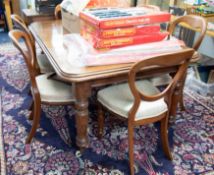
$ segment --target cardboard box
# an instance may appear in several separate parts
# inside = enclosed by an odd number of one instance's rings
[[[63,7],[61,11],[62,17],[62,24],[64,29],[70,33],[80,33],[80,21],[79,17],[73,14],[68,12],[67,12]]]

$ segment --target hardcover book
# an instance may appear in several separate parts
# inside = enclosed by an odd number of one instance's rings
[[[141,35],[127,37],[113,38],[107,39],[99,38],[89,33],[85,33],[85,37],[84,35],[83,37],[92,44],[94,48],[99,49],[116,48],[124,46],[140,44],[154,42],[160,41],[164,39],[168,36],[168,32],[156,32],[156,33]]]
[[[134,7],[130,8],[97,8],[85,9],[84,11],[80,12],[80,18],[85,21],[94,26],[101,29],[107,29],[123,27],[141,25],[159,23],[169,22],[170,18],[170,14],[167,12],[155,11],[147,8],[141,7]]]
[[[126,27],[111,29],[99,29],[85,22],[81,22],[81,32],[82,36],[85,36],[85,33],[90,33],[90,34],[95,36],[95,37],[108,39],[109,38],[115,38],[127,36],[127,37],[130,36],[145,35],[160,32],[160,25],[146,25],[140,26]]]

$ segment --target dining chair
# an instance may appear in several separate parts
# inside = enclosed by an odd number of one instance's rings
[[[19,15],[13,14],[11,16],[12,21],[14,25],[14,29],[19,29],[23,31],[29,36],[33,50],[33,52],[35,55],[35,60],[38,70],[39,68],[40,73],[44,73],[55,72],[52,66],[48,60],[45,54],[43,53],[36,53],[36,47],[35,40],[32,34],[23,20]]]
[[[185,9],[175,6],[169,6],[169,13],[175,16],[181,16],[185,15],[186,11]]]
[[[0,2],[0,27],[4,27],[3,28],[4,31],[8,31],[7,21],[6,18],[5,11],[3,6],[3,2]]]
[[[192,47],[195,51],[195,52],[192,58],[192,61],[195,62],[200,59],[200,56],[198,52],[197,51],[200,46],[203,39],[206,33],[207,26],[207,22],[206,21],[203,17],[194,15],[185,15],[187,16],[182,16],[177,18],[171,22],[170,21],[168,29],[170,36],[174,36],[179,37],[177,38],[184,41],[185,42],[189,42],[187,41],[191,40],[195,41],[188,47]],[[197,29],[199,35],[192,39],[188,36],[190,35],[188,31],[185,27],[178,27],[179,23],[180,24],[186,25],[194,29]],[[180,106],[182,110],[185,110],[185,107],[183,99],[183,93],[181,93],[181,95],[179,101]],[[185,81],[183,81],[181,92],[182,92],[184,87]],[[186,79],[187,72],[184,72],[184,75],[185,73],[184,79]],[[187,45],[189,44],[187,43],[186,43]]]
[[[61,19],[61,5],[59,4],[55,7],[54,16],[55,14],[55,19]]]
[[[136,2],[136,6],[145,5],[149,5],[149,0],[139,0]]]
[[[144,7],[149,9],[152,10],[156,11],[160,11],[160,7],[159,7],[155,5],[144,4],[140,4],[136,6],[139,7]]]
[[[59,81],[48,78],[50,74],[39,74],[38,69],[36,69],[34,49],[32,46],[31,40],[28,34],[25,32],[18,30],[12,30],[9,32],[9,36],[11,39],[16,48],[20,51],[23,56],[27,66],[29,75],[30,75],[31,88],[31,92],[33,100],[33,105],[32,112],[30,116],[33,120],[32,126],[27,138],[26,141],[27,144],[30,143],[36,132],[36,130],[39,124],[41,112],[41,104],[56,105],[61,105],[72,104],[74,103],[74,99],[72,93],[71,85],[69,85]],[[23,45],[23,40],[24,42],[25,45]]]
[[[128,83],[124,83],[120,84],[112,85],[98,91],[97,97],[99,105],[98,110],[98,136],[101,138],[103,134],[104,124],[104,115],[103,111],[108,110],[112,114],[128,121],[128,134],[129,152],[130,174],[133,175],[134,173],[134,127],[136,126],[148,124],[153,123],[159,121],[161,122],[161,137],[163,150],[168,159],[172,160],[172,156],[170,150],[168,140],[168,122],[169,114],[171,106],[171,98],[174,91],[176,85],[183,77],[183,72],[185,72],[187,68],[194,51],[194,50],[190,48],[186,50],[177,52],[149,58],[138,62],[132,66],[129,72],[128,77]],[[143,76],[142,70],[147,70],[145,69],[151,66],[157,69],[164,68],[178,67],[174,77],[168,85],[163,89],[161,91],[154,86],[149,80],[145,79],[138,80],[136,76],[139,72]],[[155,70],[151,72],[151,76],[156,73]]]

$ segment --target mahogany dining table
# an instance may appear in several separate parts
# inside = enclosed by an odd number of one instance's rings
[[[68,33],[63,29],[61,20],[53,20],[49,21],[38,21],[31,24],[29,28],[33,35],[36,41],[46,55],[61,80],[70,83],[72,86],[72,92],[75,98],[75,110],[76,140],[76,144],[82,151],[89,146],[88,133],[87,133],[89,113],[88,108],[88,100],[91,94],[93,88],[112,84],[122,82],[127,80],[129,70],[133,63],[121,64],[110,65],[96,66],[85,66],[81,67],[77,66],[67,59],[69,48],[63,42],[63,36]],[[172,110],[171,114],[175,116],[177,104],[181,93],[180,83],[178,83],[173,96],[172,105]],[[158,73],[169,72],[175,72],[176,66],[173,68],[158,68],[160,69],[150,68],[146,69],[143,73],[143,76],[149,76],[154,70]]]

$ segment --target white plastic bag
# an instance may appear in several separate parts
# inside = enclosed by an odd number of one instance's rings
[[[204,96],[214,96],[214,84],[211,84],[205,83],[200,80],[196,78],[195,73],[193,69],[189,69],[188,72],[187,78],[186,79],[185,86],[198,93]]]
[[[87,5],[90,1],[91,0],[79,0],[81,1],[73,0],[63,0],[62,4],[61,2],[61,7],[70,13],[75,14],[73,15],[79,16],[79,12],[83,10]]]

